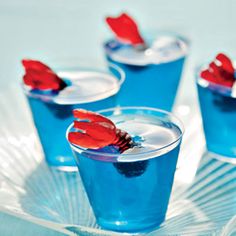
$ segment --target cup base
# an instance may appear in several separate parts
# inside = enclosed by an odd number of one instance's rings
[[[64,155],[53,155],[47,156],[45,153],[45,160],[49,167],[51,167],[60,171],[69,172],[73,172],[78,171],[78,166],[77,168],[76,162],[73,157],[74,156]]]
[[[236,157],[230,156],[226,156],[213,152],[208,150],[207,152],[209,156],[220,161],[225,162],[236,165]]]
[[[52,165],[49,163],[47,163],[50,168],[60,171],[65,172],[78,172],[78,167],[76,166],[60,166]]]
[[[153,223],[147,224],[149,223],[135,222],[133,223],[125,221],[109,221],[102,219],[101,218],[97,220],[97,223],[104,229],[119,232],[131,234],[130,233],[133,235],[141,233],[146,233],[158,228],[164,221],[165,220],[165,216],[161,216],[156,219],[155,223]]]
[[[59,166],[55,167],[57,170],[65,172],[77,172],[78,170],[79,169],[75,166]]]

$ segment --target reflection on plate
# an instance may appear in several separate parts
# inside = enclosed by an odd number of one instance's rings
[[[8,91],[7,96],[0,96],[0,131],[1,135],[0,140],[0,210],[70,235],[76,233],[80,235],[122,235],[117,233],[100,229],[96,222],[81,183],[78,173],[64,173],[48,167],[44,162],[42,152],[37,138],[34,134],[30,116],[25,106],[22,95],[16,95],[15,89],[14,94]],[[166,220],[159,228],[148,234],[149,235],[218,235],[230,235],[229,232],[234,232],[236,224],[236,182],[236,165],[220,161],[211,154],[204,152],[204,144],[202,134],[200,130],[200,119],[195,117],[189,117],[185,121],[186,131],[175,178],[175,182]]]

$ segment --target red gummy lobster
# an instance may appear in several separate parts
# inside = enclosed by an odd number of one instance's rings
[[[125,13],[122,13],[120,16],[116,17],[107,17],[106,20],[107,23],[118,39],[120,41],[124,43],[128,43],[134,45],[134,46],[139,45],[143,45],[145,44],[144,40],[139,32],[138,26],[137,25],[135,21],[130,16]]]
[[[22,63],[25,69],[25,75],[23,76],[23,80],[25,84],[29,86],[33,89],[46,90],[51,90],[58,91],[63,89],[66,87],[66,83],[55,73],[53,72],[51,68],[39,61],[35,60],[22,59]]]
[[[230,59],[225,54],[221,53],[219,53],[216,57],[214,61],[209,64],[209,67],[201,72],[200,76],[206,80],[217,84],[229,87],[232,87],[235,81],[234,73],[235,69],[234,70],[233,64]]]
[[[74,128],[79,131],[75,132],[70,132],[68,136],[69,141],[73,144],[86,148],[97,149],[102,148],[109,145],[113,145],[119,148],[119,150],[121,153],[133,146],[133,142],[131,137],[128,133],[117,128],[113,122],[105,117],[99,114],[81,109],[73,110],[74,117],[81,120],[74,120]]]

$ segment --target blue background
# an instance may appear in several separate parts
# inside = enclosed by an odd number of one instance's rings
[[[99,60],[103,60],[101,45],[103,39],[109,37],[110,34],[103,22],[104,16],[108,14],[117,14],[122,11],[126,11],[136,18],[140,25],[141,29],[160,29],[171,30],[184,35],[190,39],[191,43],[191,49],[186,68],[181,89],[183,94],[190,96],[195,93],[193,79],[193,68],[198,64],[213,56],[220,51],[226,52],[232,57],[236,58],[236,35],[235,31],[236,21],[236,13],[235,15],[236,4],[236,0],[200,0],[196,1],[182,0],[174,0],[170,1],[162,0],[128,0],[124,1],[110,0],[23,0],[0,0],[0,92],[7,89],[7,87],[20,81],[20,76],[22,72],[20,60],[25,57],[33,58],[42,60],[52,65],[54,61],[77,60],[84,57],[88,58],[91,57]],[[49,230],[17,219],[4,214],[0,214],[0,235],[6,236],[11,235],[60,235]],[[187,86],[189,88],[184,91]]]

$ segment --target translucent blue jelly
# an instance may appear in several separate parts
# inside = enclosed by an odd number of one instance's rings
[[[215,87],[204,86],[200,83],[197,84],[200,105],[203,123],[204,130],[206,141],[208,151],[227,157],[236,158],[236,98],[232,97],[227,89],[221,86]]]
[[[145,115],[127,115],[118,117],[118,119],[109,116],[121,128],[127,128],[128,132],[136,136],[135,140],[139,140],[140,142],[138,147],[121,156],[115,147],[109,146],[99,150],[84,150],[72,145],[72,149],[78,164],[80,174],[91,205],[98,223],[102,228],[115,231],[132,233],[139,232],[146,232],[158,226],[164,221],[171,192],[181,139],[182,132],[176,124],[166,117],[155,118],[151,115],[149,120],[149,115],[156,113],[152,110],[148,110],[140,109],[135,112],[145,113]],[[120,123],[123,118],[129,120],[128,122]],[[128,162],[121,162],[125,160]],[[122,111],[127,112],[128,110]]]
[[[121,60],[125,58],[118,58],[114,56],[118,51],[129,46],[120,44],[117,41],[111,40],[104,45],[107,61],[111,62],[116,64],[124,70],[126,74],[126,79],[118,95],[117,99],[120,106],[146,106],[158,108],[166,110],[171,111],[174,103],[180,80],[185,59],[185,53],[176,58],[155,63],[155,62],[135,61],[130,60],[126,62]],[[135,54],[129,57],[135,57]],[[124,57],[129,56],[125,54]]]
[[[72,112],[73,109],[78,108],[97,111],[96,110],[112,107],[115,105],[115,96],[96,102],[86,104],[64,105],[53,103],[46,102],[39,99],[28,96],[28,100],[33,117],[44,152],[46,160],[49,165],[57,167],[63,170],[70,170],[70,167],[75,167],[76,165],[70,148],[65,137],[65,133],[68,126],[74,119]]]
[[[76,108],[80,108],[94,111],[115,106],[116,102],[115,99],[115,95],[119,89],[119,80],[114,77],[114,76],[107,73],[84,71],[81,68],[81,71],[77,71],[61,72],[62,75],[67,76],[70,80],[67,88],[58,94],[52,94],[52,92],[45,92],[33,90],[28,91],[25,89],[35,125],[43,148],[46,160],[50,166],[54,166],[62,170],[71,171],[77,168],[70,148],[65,137],[66,128],[74,120],[72,110]]]

